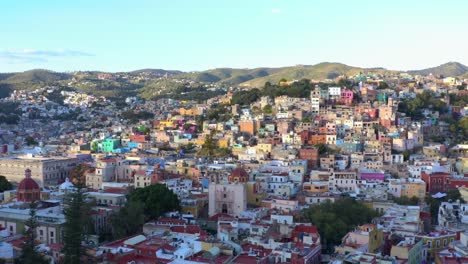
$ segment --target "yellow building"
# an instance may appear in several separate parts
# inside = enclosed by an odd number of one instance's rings
[[[187,214],[192,214],[195,218],[199,218],[199,217],[202,212],[204,207],[208,206],[208,199],[207,195],[198,195],[194,197],[188,199],[184,199],[181,204],[182,209],[182,213],[183,212]]]
[[[257,206],[261,206],[262,200],[266,199],[266,192],[260,192],[260,184],[257,182],[247,182],[246,185],[247,199],[247,203],[248,205]]]
[[[188,109],[184,108],[180,108],[179,111],[180,115],[193,116],[197,115],[198,114],[198,110],[195,108],[190,108]]]
[[[425,182],[421,180],[421,181],[408,182],[404,184],[401,192],[401,196],[404,196],[410,198],[414,197],[418,197],[421,201],[425,199],[426,191],[426,184]]]
[[[221,148],[228,148],[230,144],[230,140],[228,139],[219,139],[217,142],[218,146]]]
[[[324,181],[316,181],[314,182],[305,182],[303,185],[303,192],[308,193],[321,193],[328,192],[329,190],[328,186],[328,182]]]
[[[216,126],[216,130],[219,131],[224,131],[225,127],[223,123],[217,123]]]
[[[382,229],[378,229],[376,225],[372,224],[366,224],[357,227],[356,230],[349,232],[342,240],[342,244],[334,249],[339,254],[346,254],[355,252],[362,249],[363,246],[367,245],[367,253],[375,253],[381,250],[384,243],[383,234]]]
[[[426,235],[418,236],[417,237],[422,239],[422,245],[426,247],[427,249],[427,255],[428,259],[434,259],[436,253],[441,251],[447,248],[449,244],[450,243],[457,239],[456,237],[456,233],[436,232],[431,233]]]
[[[166,120],[164,121],[160,121],[158,127],[159,130],[164,130],[166,128],[172,128],[174,124],[172,120]]]
[[[266,154],[267,153],[271,153],[272,149],[272,144],[266,143],[261,143],[256,146],[256,149],[258,153],[262,153]]]

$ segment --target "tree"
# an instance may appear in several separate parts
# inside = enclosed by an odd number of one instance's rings
[[[142,202],[138,200],[129,200],[119,211],[118,213],[114,213],[110,218],[110,222],[112,226],[112,233],[113,239],[117,239],[121,238],[140,232],[145,221],[144,206]]]
[[[465,203],[465,201],[462,197],[461,194],[458,189],[449,189],[446,194],[448,195],[446,197],[447,201],[451,200],[453,202],[460,200],[461,203]]]
[[[74,184],[81,183],[79,182],[84,182],[85,173],[86,171],[89,167],[90,166],[85,163],[81,163],[83,164],[80,164],[71,170],[69,174],[69,180]]]
[[[98,143],[97,141],[93,141],[92,143],[91,141],[91,145],[90,148],[92,152],[97,152],[98,150]]]
[[[211,130],[209,135],[205,138],[205,142],[203,143],[202,148],[199,153],[200,155],[204,156],[213,157],[214,155],[215,150],[217,142],[216,143],[216,139],[214,139],[215,130]]]
[[[5,176],[1,175],[0,176],[0,192],[3,192],[7,190],[11,190],[13,187],[11,183],[7,180]]]
[[[385,89],[389,88],[388,84],[386,82],[382,81],[380,81],[378,87],[377,85],[377,89]]]
[[[144,205],[143,209],[146,220],[156,219],[163,214],[167,212],[181,209],[179,200],[176,194],[175,194],[164,185],[160,184],[154,184],[143,188],[139,188],[135,190],[129,194],[129,201],[134,202],[138,202]]]
[[[265,105],[263,108],[263,112],[268,115],[271,115],[273,112],[273,107],[270,105]]]
[[[86,233],[90,230],[91,219],[89,217],[90,209],[89,204],[87,204],[82,182],[77,182],[76,186],[76,191],[70,192],[66,195],[64,202],[64,213],[66,220],[64,227],[64,243],[63,252],[65,256],[64,263],[77,264],[81,263],[81,259],[84,255],[81,245]]]
[[[412,205],[414,206],[419,204],[419,200],[418,197],[414,196],[410,198],[406,197],[407,196],[404,196],[400,197],[396,197],[392,200],[396,203],[400,205]]]
[[[25,139],[27,145],[29,146],[34,145],[38,145],[38,143],[33,137],[29,136],[28,135]]]
[[[16,264],[45,264],[50,263],[41,254],[36,251],[36,232],[38,225],[36,217],[36,211],[37,203],[30,203],[30,218],[24,223],[27,228],[24,234],[25,238],[24,244],[23,244],[20,256],[13,262]]]
[[[313,225],[317,226],[320,233],[325,252],[331,253],[333,250],[333,246],[341,243],[341,240],[344,235],[358,225],[369,223],[371,220],[379,215],[376,211],[351,198],[341,198],[334,203],[328,202],[315,206],[305,210],[305,214]]]
[[[263,112],[262,111],[258,106],[253,106],[252,109],[253,114],[255,115],[259,115]]]

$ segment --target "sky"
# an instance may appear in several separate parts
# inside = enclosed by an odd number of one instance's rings
[[[96,70],[117,72],[149,68],[190,71],[204,70],[222,67],[243,68],[289,66],[299,64],[311,65],[322,62],[339,62],[354,66],[367,67],[383,67],[394,70],[420,69],[439,65],[451,61],[455,61],[468,65],[468,1],[464,0],[385,0],[159,0],[20,0],[0,0],[0,72],[13,72],[39,68],[58,71]]]

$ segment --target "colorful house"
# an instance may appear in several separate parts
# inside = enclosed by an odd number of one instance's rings
[[[119,139],[108,138],[101,142],[101,148],[103,152],[111,152],[115,149],[121,146],[121,140]]]

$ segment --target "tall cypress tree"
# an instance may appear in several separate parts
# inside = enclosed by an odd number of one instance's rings
[[[39,253],[35,250],[36,232],[38,225],[36,217],[36,213],[37,203],[30,203],[30,216],[29,220],[27,220],[25,224],[28,228],[25,232],[25,239],[20,256],[15,260],[15,264],[45,264],[49,263],[44,256]]]
[[[64,202],[64,213],[66,220],[64,227],[64,245],[63,249],[64,257],[64,263],[71,264],[80,264],[80,260],[84,254],[81,243],[89,226],[89,214],[90,208],[86,202],[84,193],[83,184],[79,182],[76,185],[76,190],[68,193]]]

